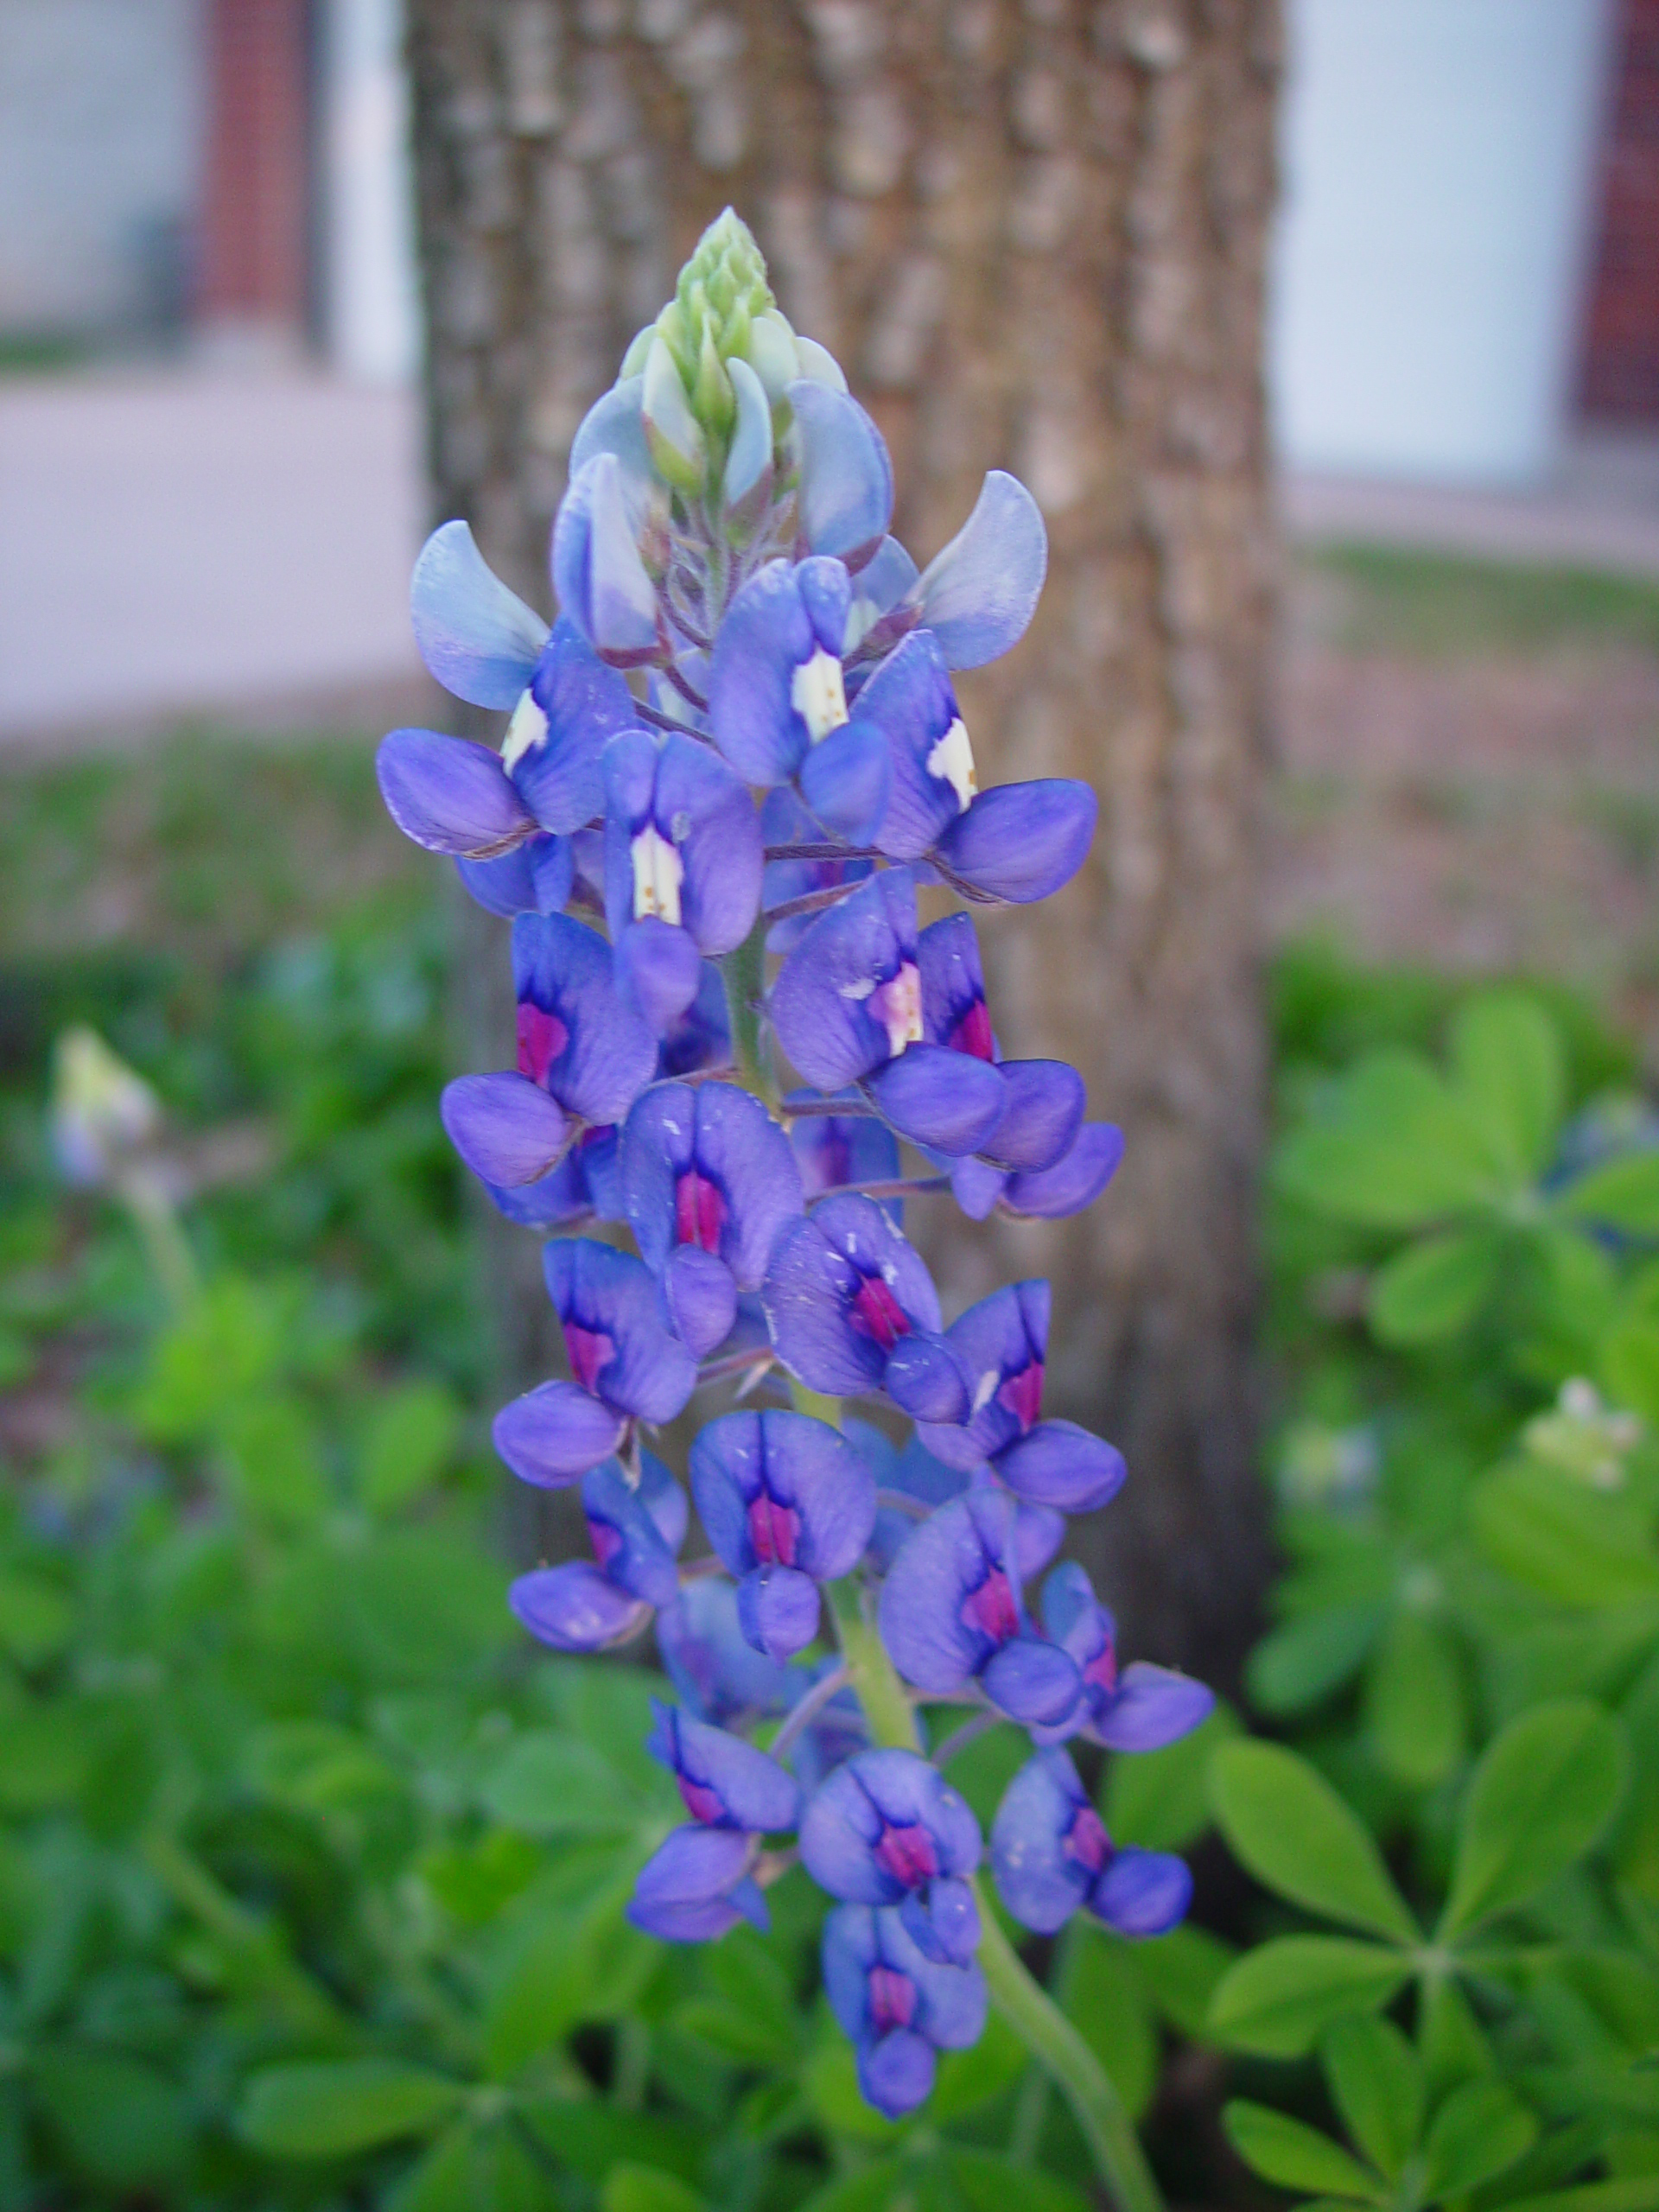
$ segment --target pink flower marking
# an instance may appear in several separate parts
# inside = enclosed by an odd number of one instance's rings
[[[938,1874],[938,1864],[932,1838],[925,1827],[914,1822],[894,1826],[886,1824],[873,1854],[878,1864],[907,1889],[916,1889]]]
[[[1044,1379],[1044,1363],[1033,1358],[1023,1368],[1006,1378],[996,1393],[997,1402],[1015,1417],[1022,1433],[1028,1432],[1039,1417]]]
[[[875,1341],[884,1351],[890,1351],[901,1336],[910,1333],[911,1323],[886,1281],[878,1275],[864,1277],[852,1302],[851,1323]]]
[[[545,1088],[550,1065],[563,1052],[569,1041],[569,1031],[557,1016],[529,1001],[520,1001],[517,1009],[518,1071]]]
[[[718,1253],[720,1231],[726,1215],[726,1205],[717,1185],[692,1168],[679,1175],[676,1187],[676,1235],[679,1244],[696,1246],[712,1254]]]
[[[747,1521],[751,1541],[758,1559],[766,1564],[796,1565],[800,1519],[795,1510],[774,1498],[763,1490],[748,1505]]]
[[[909,1977],[899,1970],[881,1965],[871,1968],[868,1978],[869,2005],[872,2025],[878,2037],[896,2029],[908,2027],[914,2013],[917,1993],[915,1986]]]
[[[1000,1567],[992,1567],[981,1584],[963,1601],[960,1616],[964,1624],[982,1634],[999,1645],[1016,1636],[1019,1627],[1018,1611],[1010,1582],[1005,1572]]]
[[[982,997],[976,1001],[957,1025],[948,1040],[952,1049],[976,1056],[988,1062],[995,1063],[995,1050],[988,1005]]]
[[[598,1396],[597,1377],[613,1358],[615,1348],[613,1342],[604,1332],[588,1330],[569,1320],[563,1325],[567,1351],[575,1380],[586,1390]]]

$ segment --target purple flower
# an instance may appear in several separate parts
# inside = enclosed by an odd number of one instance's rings
[[[779,1236],[761,1296],[779,1358],[809,1388],[836,1396],[855,1395],[899,1383],[899,1402],[913,1414],[959,1417],[966,1412],[959,1366],[938,1335],[940,1318],[937,1295],[924,1262],[875,1202],[859,1194],[829,1198]],[[892,1371],[899,1352],[902,1381]]]
[[[889,869],[868,880],[815,920],[789,952],[772,992],[771,1015],[779,1042],[807,1082],[829,1095],[856,1083],[899,1135],[950,1155],[975,1151],[1002,1119],[1007,1097],[1000,1072],[987,1063],[924,1041],[922,989],[913,880],[908,869]]]
[[[871,835],[887,810],[890,785],[889,753],[880,731],[848,714],[842,658],[851,594],[846,569],[837,559],[810,558],[793,567],[779,560],[764,568],[740,590],[717,635],[709,669],[709,723],[719,749],[747,783],[772,786],[798,778],[806,807],[816,820],[856,842]]]
[[[775,1659],[787,1658],[810,1643],[818,1630],[818,1583],[848,1573],[868,1546],[875,1514],[875,1481],[868,1464],[852,1444],[828,1424],[789,1411],[734,1412],[706,1426],[692,1446],[690,1466],[692,1493],[714,1551],[739,1581],[737,1614],[747,1640]]]
[[[671,1941],[702,1941],[717,1937],[743,1916],[764,1930],[768,1923],[765,1904],[751,1873],[762,1834],[793,1827],[799,1807],[799,1785],[780,1765],[745,1740],[652,1700],[655,1725],[646,1749],[671,1770],[695,1826],[674,1830],[641,1871],[626,1916],[643,1931]]]
[[[813,1115],[796,1120],[790,1128],[790,1141],[799,1166],[804,1192],[809,1198],[842,1189],[844,1185],[897,1180],[901,1175],[898,1145],[891,1130],[875,1117],[861,1113],[846,1115]],[[903,1200],[896,1198],[881,1201],[895,1226],[902,1227]]]
[[[618,1122],[655,1071],[658,1046],[648,1027],[622,1003],[616,991],[607,948],[594,932],[562,915],[522,914],[513,925],[512,951],[518,1007],[518,1071],[461,1077],[445,1088],[440,1108],[446,1129],[463,1160],[487,1185],[512,1189],[548,1178],[581,1126]]]
[[[692,1825],[674,1829],[640,1871],[625,1916],[643,1932],[664,1941],[690,1942],[716,1940],[743,1918],[764,1932],[770,1924],[764,1897],[751,1872],[759,1852],[758,1839],[740,1830]]]
[[[723,1340],[732,1326],[738,1292],[758,1290],[782,1228],[802,1212],[801,1178],[789,1141],[758,1099],[726,1084],[660,1084],[645,1091],[632,1108],[621,1142],[622,1202],[645,1262],[659,1275],[679,1333],[699,1357]]]
[[[665,1669],[683,1700],[702,1719],[721,1724],[746,1717],[762,1717],[784,1713],[810,1683],[804,1669],[785,1667],[753,1647],[744,1637],[739,1621],[735,1586],[722,1578],[709,1576],[686,1583],[675,1603],[661,1611],[656,1622],[658,1643]]]
[[[918,1432],[927,1448],[947,1464],[966,1471],[985,1461],[1018,1497],[1072,1513],[1098,1510],[1120,1489],[1126,1472],[1121,1453],[1071,1421],[1039,1420],[1050,1306],[1049,1285],[1044,1281],[1029,1281],[996,1291],[960,1317],[944,1339],[960,1371],[967,1417],[957,1424],[924,1423]]]
[[[514,785],[543,830],[566,836],[579,831],[601,812],[605,802],[601,758],[609,741],[636,726],[634,702],[621,676],[601,662],[572,623],[563,619],[555,625],[507,730],[501,757]]]
[[[664,1077],[677,1077],[728,1068],[734,1065],[729,1017],[720,969],[705,960],[696,994],[684,1014],[670,1025],[660,1039],[658,1074]]]
[[[1084,1085],[1075,1070],[1065,1063],[1048,1060],[1003,1061],[991,1027],[976,936],[971,918],[958,912],[931,925],[918,938],[917,958],[921,983],[923,1033],[925,1040],[995,1066],[1002,1084],[1002,1108],[998,1118],[976,1147],[976,1157],[1007,1173],[1046,1170],[1064,1156],[1077,1137],[1085,1103]]]
[[[906,1930],[926,1958],[963,1964],[974,1955],[979,1938],[978,1913],[967,1878],[977,1869],[982,1847],[978,1823],[966,1802],[925,1758],[903,1749],[877,1749],[859,1753],[830,1776],[810,1801],[801,1821],[799,1842],[803,1864],[822,1888],[845,1903],[899,1907]]]
[[[1112,1845],[1065,1751],[1055,1748],[1040,1751],[1017,1773],[1003,1797],[993,1828],[990,1855],[998,1892],[1013,1917],[1040,1934],[1053,1933],[1081,1906],[1126,1937],[1150,1937],[1165,1934],[1183,1918],[1191,1899],[1192,1877],[1184,1861],[1171,1854]]]
[[[455,864],[463,886],[479,906],[505,919],[512,919],[521,912],[561,912],[569,902],[575,877],[574,856],[569,839],[539,832],[493,860],[457,857]]]
[[[655,1726],[645,1748],[673,1774],[683,1803],[694,1820],[703,1825],[765,1834],[794,1829],[800,1809],[798,1783],[777,1762],[741,1738],[654,1699],[651,1701]]]
[[[1087,854],[1099,809],[1096,795],[1088,785],[1073,779],[1043,779],[997,786],[981,793],[948,825],[931,856],[975,895],[997,903],[1035,904],[1058,892],[1077,873]]]
[[[663,1319],[655,1281],[640,1261],[590,1239],[552,1241],[544,1249],[543,1265],[549,1292],[561,1322],[573,1381],[550,1381],[510,1403],[496,1417],[493,1433],[497,1450],[515,1475],[538,1486],[558,1487],[572,1481],[617,1450],[632,1420],[664,1423],[681,1411],[696,1385],[696,1361]]]
[[[892,796],[874,840],[882,851],[899,861],[921,860],[975,798],[979,788],[972,748],[938,642],[929,631],[918,631],[900,643],[875,670],[857,696],[857,715],[879,728],[891,749]]]
[[[747,790],[709,748],[690,738],[635,728],[615,738],[605,752],[605,891],[607,916],[620,975],[632,976],[634,997],[659,1033],[690,1004],[701,979],[700,954],[722,955],[744,941],[758,911],[763,861],[759,819]]]
[[[1115,1752],[1139,1752],[1159,1749],[1190,1733],[1205,1719],[1214,1706],[1214,1694],[1206,1686],[1179,1672],[1140,1660],[1118,1671],[1114,1617],[1096,1598],[1088,1573],[1080,1565],[1068,1561],[1054,1570],[1043,1586],[1042,1615],[1046,1634],[1071,1655],[1082,1677],[1082,1698],[1060,1733],[1065,1737],[1078,1732]]]
[[[991,1703],[1021,1724],[1053,1724],[1072,1713],[1081,1688],[1077,1670],[1068,1653],[1035,1636],[1025,1614],[1014,1542],[1014,1501],[997,1489],[970,1490],[918,1524],[902,1545],[882,1587],[877,1616],[883,1641],[899,1673],[919,1690],[951,1694],[976,1678]]]
[[[626,1641],[646,1626],[654,1608],[672,1605],[678,1594],[677,1553],[686,1533],[688,1512],[684,1494],[663,1463],[646,1452],[637,1487],[630,1483],[619,1460],[607,1459],[582,1478],[582,1497],[596,1562],[571,1561],[522,1575],[511,1586],[508,1602],[521,1621],[537,1638],[560,1650],[588,1653]]]
[[[935,1962],[924,1955],[895,1910],[847,1903],[830,1914],[823,1937],[822,1955],[825,1993],[837,2022],[855,2046],[860,2088],[867,2101],[891,2119],[898,2119],[924,2101],[933,2086],[936,2050],[969,2048],[982,2034],[988,2007],[987,1985],[977,1961],[963,1966]]]
[[[551,1171],[518,1186],[485,1184],[488,1194],[502,1215],[523,1226],[544,1229],[565,1226],[591,1216],[607,1222],[623,1219],[617,1161],[618,1132],[613,1125],[582,1129]]]
[[[1066,1152],[1051,1166],[1039,1171],[1011,1173],[977,1158],[952,1161],[950,1169],[953,1196],[968,1218],[982,1221],[995,1210],[1011,1218],[1064,1218],[1077,1214],[1093,1204],[1111,1179],[1123,1155],[1122,1130],[1111,1123],[1084,1123]]]

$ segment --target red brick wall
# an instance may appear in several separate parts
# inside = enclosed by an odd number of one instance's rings
[[[1622,0],[1614,94],[1605,142],[1599,232],[1588,298],[1580,385],[1581,404],[1586,414],[1603,418],[1659,421],[1659,0]]]
[[[302,334],[307,316],[308,225],[306,0],[210,0],[207,10],[210,115],[200,218],[197,313],[202,321],[259,324]]]

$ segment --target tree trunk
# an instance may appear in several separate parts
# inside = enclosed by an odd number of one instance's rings
[[[1128,1160],[1106,1199],[1075,1223],[971,1228],[918,1201],[915,1225],[955,1306],[1015,1274],[1051,1274],[1057,1296],[1048,1407],[1097,1426],[1127,1452],[1132,1480],[1119,1503],[1077,1533],[1136,1651],[1231,1676],[1251,1624],[1266,1557],[1253,1452],[1251,1213],[1264,1071],[1257,990],[1256,806],[1263,753],[1273,555],[1259,356],[1279,31],[1276,0],[412,0],[410,35],[428,308],[435,515],[469,517],[491,561],[543,605],[547,537],[572,434],[638,328],[655,315],[702,227],[729,200],[757,231],[785,313],[836,353],[889,439],[900,497],[896,531],[924,561],[966,516],[987,467],[1008,466],[1035,492],[1052,534],[1051,577],[1033,632],[1006,661],[962,686],[983,779],[1083,774],[1101,793],[1102,824],[1084,874],[1046,909],[991,915],[982,935],[1005,1051],[1067,1056],[1087,1077],[1093,1113],[1125,1124]]]

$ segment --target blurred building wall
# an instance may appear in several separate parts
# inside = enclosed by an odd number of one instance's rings
[[[327,351],[337,365],[359,382],[398,383],[411,379],[418,368],[421,346],[408,92],[402,59],[402,0],[329,0],[321,31],[321,159],[323,166],[323,307]]]
[[[1621,421],[1659,422],[1659,0],[1622,0],[1618,63],[1603,155],[1600,213],[1593,277],[1590,287],[1580,394],[1584,410],[1592,417]]]
[[[1574,377],[1615,19],[1610,0],[1290,0],[1290,85],[1281,127],[1285,190],[1268,359],[1281,454],[1294,467],[1332,473],[1516,484],[1543,479],[1560,454]]]
[[[162,326],[179,318],[188,287],[188,244],[197,190],[206,73],[200,0],[0,0],[0,333],[87,335]]]

